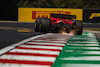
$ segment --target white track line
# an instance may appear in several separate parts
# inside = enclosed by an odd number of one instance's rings
[[[45,35],[50,35],[51,33],[47,34],[41,35],[31,37],[22,41],[19,42],[11,45],[0,50],[0,55],[5,53],[10,50],[16,47],[16,46],[20,46],[19,45],[27,42],[37,38],[40,37],[47,36]]]
[[[40,61],[53,62],[56,60],[56,57],[47,57],[35,56],[23,56],[19,55],[21,56],[17,55],[2,55],[0,58],[0,59],[4,59],[17,60],[21,60],[34,61]]]

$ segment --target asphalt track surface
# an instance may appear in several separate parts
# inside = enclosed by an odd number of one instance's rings
[[[34,23],[28,23],[16,22],[12,23],[14,22],[0,22],[0,49],[1,49],[12,44],[16,43],[20,41],[28,38],[34,36],[44,34],[46,33],[35,32],[34,29]],[[100,28],[100,24],[84,24],[84,28]],[[99,39],[100,35],[98,34],[97,34],[99,36],[97,36]]]
[[[79,67],[100,67],[100,60],[99,55],[100,57],[100,52],[98,51],[100,51],[97,39],[96,38],[93,33],[87,32],[83,32],[83,34],[81,35],[74,35],[76,36],[70,35],[66,35],[55,33],[48,33],[43,35],[35,36],[32,37],[20,42],[9,46],[1,50],[0,55],[0,67],[76,67],[74,66]],[[67,41],[67,45],[66,43]]]
[[[78,67],[80,66],[80,63],[82,63],[81,66],[82,67],[95,67],[95,66],[97,63],[100,64],[100,58],[97,56],[100,56],[100,53],[98,52],[99,48],[98,42],[94,34],[88,32],[92,32],[96,34],[100,34],[100,32],[95,31],[89,31],[85,32],[81,35],[80,36],[76,35],[73,38],[73,35],[66,35],[55,33],[50,33],[44,34],[46,33],[35,32],[34,29],[34,23],[1,23],[0,26],[0,31],[1,33],[0,38],[1,36],[0,40],[2,43],[6,43],[4,44],[0,44],[4,49],[1,49],[0,54],[0,67],[51,67],[52,64],[52,67],[58,67],[60,64],[60,67],[64,67],[64,63],[60,63],[59,65],[59,62],[65,62],[67,59],[67,66],[74,67],[76,64],[73,63],[78,63],[77,66]],[[85,52],[87,56],[86,56],[81,57],[79,56],[84,54],[84,53]],[[78,52],[82,50],[81,49],[86,51],[82,52]],[[87,61],[88,59],[88,62],[83,62],[82,60]],[[65,45],[67,41],[67,48]],[[76,54],[77,55],[73,56],[73,51],[75,55]],[[76,62],[78,61],[76,60],[80,60],[80,62]],[[100,67],[98,64],[96,67]],[[65,48],[62,50],[63,46]],[[87,55],[91,55],[91,57],[90,57]],[[35,36],[38,35],[40,36]],[[59,52],[61,51],[61,53]],[[72,52],[72,56],[71,54]],[[16,43],[17,42],[19,43]],[[5,47],[7,48],[4,48]],[[93,50],[94,49],[96,50]],[[69,52],[66,52],[67,51]],[[60,56],[59,54],[60,53]]]
[[[36,32],[34,30],[34,23],[10,23],[6,22],[8,23],[4,22],[2,23],[0,23],[0,49],[4,48],[5,47],[20,41],[30,37],[42,34],[44,33]],[[26,28],[26,32],[25,30]],[[20,30],[21,30],[21,31],[20,32]]]
[[[84,24],[84,28],[100,28],[100,24],[99,23],[93,24],[95,23],[91,24],[92,23],[88,24]]]

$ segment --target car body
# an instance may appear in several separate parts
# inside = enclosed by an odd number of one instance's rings
[[[59,14],[50,14],[50,19],[46,17],[43,18],[37,17],[35,24],[35,31],[38,32],[55,32],[55,33],[60,31],[64,29],[66,30],[64,31],[68,33],[72,30],[73,30],[77,33],[75,34],[81,35],[82,34],[83,26],[83,22],[81,21],[76,20],[76,16],[75,15],[71,15]]]

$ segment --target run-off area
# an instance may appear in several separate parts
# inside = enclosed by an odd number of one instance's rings
[[[0,58],[0,67],[93,67],[97,66],[95,67],[100,67],[100,54],[99,43],[95,35],[91,33],[87,32],[85,32],[81,35],[67,35],[52,33],[36,36],[29,38],[23,41],[12,45],[5,48],[1,50],[0,55],[1,53]]]

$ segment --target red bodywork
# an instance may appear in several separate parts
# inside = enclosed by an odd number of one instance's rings
[[[54,23],[58,24],[62,21],[64,24],[68,24],[72,25],[73,22],[72,19],[62,19],[58,18],[50,17],[51,25],[56,24]]]

